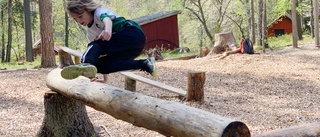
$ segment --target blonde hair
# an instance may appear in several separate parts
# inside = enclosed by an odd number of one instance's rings
[[[85,11],[92,12],[96,9],[100,7],[101,7],[101,5],[97,3],[92,0],[68,0],[66,6],[67,11],[70,13],[82,14]]]

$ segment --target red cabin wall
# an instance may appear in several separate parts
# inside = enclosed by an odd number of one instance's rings
[[[283,29],[285,34],[291,34],[292,32],[292,21],[287,17],[283,17],[281,21],[281,19],[277,22],[272,25],[273,26],[269,28],[268,31],[268,35],[271,36],[275,36],[275,30],[279,29]]]
[[[177,15],[173,15],[173,16],[168,17],[152,22],[142,25],[141,26],[146,36],[146,45],[144,50],[148,50],[148,49],[157,47],[167,49],[171,49],[171,50],[179,47],[178,27],[178,22]]]

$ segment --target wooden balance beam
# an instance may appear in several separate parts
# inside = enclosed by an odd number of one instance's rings
[[[46,84],[50,89],[59,93],[68,98],[78,101],[95,109],[106,113],[118,119],[131,123],[136,126],[143,127],[147,129],[155,131],[167,136],[178,136],[191,137],[200,136],[221,137],[223,136],[228,137],[235,136],[248,137],[250,136],[250,132],[248,128],[244,123],[199,109],[195,108],[176,102],[163,100],[118,88],[105,84],[96,82],[92,82],[87,78],[81,76],[72,80],[63,79],[60,74],[61,70],[62,69],[58,68],[53,70],[47,75]]]
[[[175,88],[164,84],[147,78],[140,76],[130,72],[121,72],[119,73],[123,75],[127,78],[126,80],[125,89],[128,90],[132,91],[136,91],[135,87],[135,82],[128,81],[128,80],[132,80],[141,82],[158,88],[175,93],[181,95],[185,96],[187,93],[187,92],[181,89]],[[132,84],[129,84],[130,83]]]
[[[169,86],[159,82],[137,75],[131,72],[120,72],[124,77],[125,75],[125,89],[128,90],[132,91],[136,91],[136,81],[137,81],[156,87],[179,95],[185,96],[187,101],[194,101],[203,102],[204,100],[204,92],[205,76],[205,72],[191,71],[190,71],[188,75],[188,91],[184,91],[184,90]],[[61,54],[68,54],[74,56],[75,64],[76,64],[80,63],[80,59],[82,55],[82,53],[74,50],[67,47],[59,46],[60,52],[65,52]],[[60,57],[60,59],[64,58],[65,57]]]

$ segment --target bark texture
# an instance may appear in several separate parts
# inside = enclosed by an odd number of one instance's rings
[[[45,116],[41,127],[37,134],[37,137],[89,137],[99,135],[95,132],[94,128],[89,119],[84,105],[80,103],[73,100],[67,98],[58,93],[51,91],[45,93],[44,98]]]
[[[116,118],[133,124],[137,126],[146,128],[157,132],[166,136],[181,136],[185,137],[204,136],[218,137],[223,136],[234,136],[239,135],[242,137],[250,136],[250,132],[248,128],[244,123],[228,118],[195,108],[173,101],[167,101],[128,91],[102,83],[92,82],[88,79],[83,77],[79,77],[73,80],[65,80],[60,75],[61,69],[55,69],[48,74],[46,82],[48,87],[53,90],[57,91],[67,97],[72,98],[92,107],[97,110],[104,112]]]

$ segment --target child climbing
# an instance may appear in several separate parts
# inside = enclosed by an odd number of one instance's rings
[[[90,41],[85,52],[84,53],[81,58],[81,64],[65,67],[61,72],[61,76],[66,79],[73,79],[79,76],[84,76],[89,78],[93,81],[100,82],[107,82],[108,78],[107,75],[114,72],[129,70],[140,70],[145,71],[153,76],[157,75],[156,74],[155,61],[154,56],[146,59],[136,60],[134,59],[139,56],[145,45],[146,37],[141,27],[135,22],[131,20],[127,20],[123,17],[119,16],[111,10],[104,8],[99,4],[91,0],[68,0],[67,3],[66,8],[70,16],[78,23],[87,27],[87,36]],[[103,74],[103,80],[95,77],[96,73],[100,73]]]

